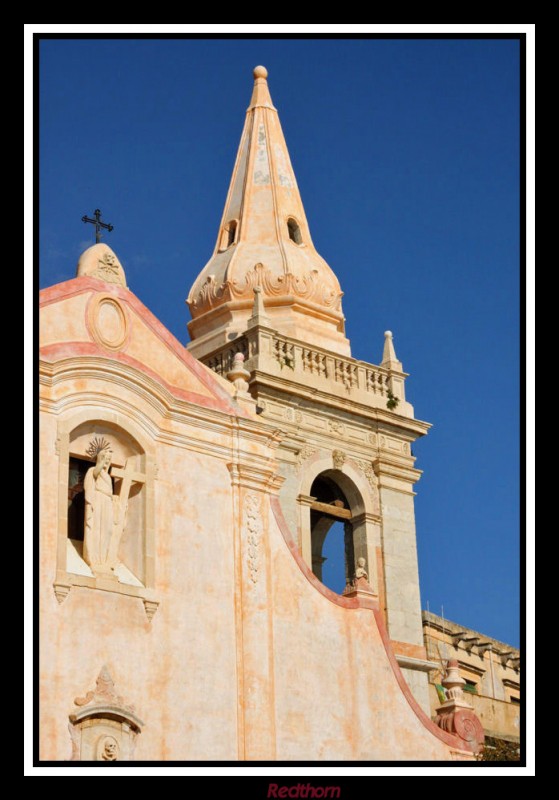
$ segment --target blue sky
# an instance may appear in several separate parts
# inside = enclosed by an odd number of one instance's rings
[[[406,393],[418,417],[434,424],[428,436],[413,446],[423,477],[417,486],[416,511],[422,604],[448,618],[514,645],[519,644],[519,79],[519,43],[511,40],[210,40],[42,40],[40,47],[40,287],[73,277],[80,252],[93,242],[92,229],[80,220],[98,207],[115,228],[106,238],[125,266],[129,286],[182,343],[187,341],[185,299],[193,280],[211,255],[252,86],[252,69],[257,63],[268,67],[271,94],[281,119],[315,245],[335,271],[345,293],[343,304],[354,357],[380,362],[384,329],[393,330],[397,353],[409,374]]]

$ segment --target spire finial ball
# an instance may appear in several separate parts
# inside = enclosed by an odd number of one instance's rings
[[[391,331],[387,330],[389,331],[385,331],[384,336],[387,337],[392,338],[393,335]]]
[[[255,79],[261,78],[265,79],[268,77],[268,73],[267,69],[263,66],[256,66],[253,71],[253,75]]]

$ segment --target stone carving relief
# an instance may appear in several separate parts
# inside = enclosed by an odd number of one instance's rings
[[[133,759],[136,737],[140,733],[144,723],[136,716],[134,707],[124,702],[123,698],[118,694],[107,666],[103,666],[97,679],[95,689],[87,692],[84,697],[77,697],[73,704],[79,708],[69,715],[69,729],[72,747],[71,761],[128,761]]]
[[[380,515],[380,501],[378,487],[378,479],[374,471],[372,462],[366,460],[349,458],[346,463],[353,465],[352,466],[363,474],[370,486],[373,498],[373,512]]]
[[[116,705],[121,707],[126,710],[134,711],[133,706],[125,705],[122,696],[118,695],[114,683],[107,666],[104,664],[97,678],[95,689],[89,691],[82,697],[77,697],[74,701],[75,705],[82,706],[92,703],[97,705],[101,704]]]
[[[118,258],[108,245],[101,243],[97,243],[82,253],[79,260],[76,273],[78,277],[86,276],[95,277],[108,283],[115,284],[126,287],[126,279],[124,270]]]
[[[351,459],[352,463],[363,473],[372,489],[376,491],[378,484],[378,480],[375,474],[372,463],[368,461],[357,459]]]
[[[331,433],[335,433],[341,436],[345,435],[345,425],[338,420],[332,419],[328,419],[328,428]]]
[[[292,295],[340,312],[342,293],[334,277],[329,283],[324,273],[314,269],[302,275],[296,275],[292,272],[277,274],[262,263],[258,263],[239,280],[235,279],[218,283],[213,275],[208,276],[201,287],[195,286],[192,294],[187,301],[193,318],[197,317],[216,306],[228,301],[238,299],[252,299],[254,287],[260,286],[267,297],[276,297],[284,295]]]
[[[115,255],[109,252],[105,252],[98,260],[97,269],[91,273],[92,275],[110,283],[122,284],[122,280],[119,269],[119,265]]]
[[[343,466],[346,461],[346,455],[343,451],[339,450],[334,450],[332,453],[332,457],[334,469],[338,470],[342,470]]]
[[[244,502],[244,534],[247,544],[247,560],[250,579],[254,585],[257,583],[260,564],[260,549],[263,530],[261,511],[261,505],[258,496],[251,494],[246,494]]]
[[[317,449],[309,445],[304,445],[299,452],[297,456],[297,466],[300,468],[305,461],[314,455],[317,451]]]
[[[119,749],[118,743],[113,736],[107,736],[103,739],[100,739],[99,746],[99,754],[97,760],[112,761],[118,761]]]

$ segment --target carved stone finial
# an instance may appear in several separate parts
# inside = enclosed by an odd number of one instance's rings
[[[398,371],[402,371],[402,362],[397,359],[393,339],[393,335],[391,331],[387,331],[384,333],[385,341],[384,340],[383,356],[381,366],[388,369],[393,369]]]
[[[444,677],[441,684],[445,687],[447,699],[437,710],[436,724],[443,730],[457,736],[464,741],[471,750],[476,753],[480,751],[485,738],[482,724],[473,709],[464,696],[463,687],[466,681],[460,676],[458,660],[452,659],[448,661],[445,677]]]
[[[460,675],[458,660],[453,659],[448,662],[446,674],[441,683],[446,688],[447,700],[462,701],[464,705],[470,707],[470,704],[464,699],[463,687],[466,682]]]
[[[244,368],[244,354],[240,352],[234,355],[232,369],[227,374],[227,379],[232,382],[236,389],[241,392],[247,392],[249,387],[250,372]]]
[[[252,314],[247,323],[247,328],[250,328],[258,326],[270,326],[270,320],[266,314],[264,302],[264,294],[261,286],[258,285],[253,288],[254,296],[254,302],[252,312]]]

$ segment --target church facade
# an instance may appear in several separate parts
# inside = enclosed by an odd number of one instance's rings
[[[431,668],[423,644],[414,514],[414,487],[420,476],[410,446],[430,425],[417,419],[405,395],[405,374],[388,331],[379,366],[353,359],[345,333],[339,280],[314,247],[264,67],[259,66],[214,252],[188,293],[190,344],[182,346],[133,294],[117,255],[99,242],[82,255],[74,278],[40,292],[41,502],[40,567],[40,759],[52,761],[425,760],[473,759],[482,739],[479,722],[463,696],[457,670],[450,670],[446,701],[430,720],[427,674]],[[327,536],[341,541],[345,589],[335,592],[322,582]]]

